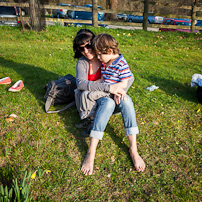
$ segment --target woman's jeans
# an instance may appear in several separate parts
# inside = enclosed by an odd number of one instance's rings
[[[98,107],[95,115],[92,128],[90,133],[90,137],[96,138],[100,140],[102,140],[104,133],[104,131],[107,125],[111,115],[112,115],[115,109],[116,105],[114,100],[110,98],[106,97],[103,97],[99,99],[98,98],[97,103]],[[125,129],[125,135],[127,136],[131,135],[135,135],[139,133],[139,130],[137,126],[136,120],[136,116],[134,106],[131,98],[127,95],[126,95],[117,106],[121,112]]]

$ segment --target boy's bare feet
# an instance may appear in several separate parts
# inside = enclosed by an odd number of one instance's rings
[[[129,152],[131,156],[132,160],[136,170],[139,172],[143,172],[145,169],[146,165],[142,158],[141,158],[136,150],[130,149],[129,148]]]
[[[81,170],[83,173],[83,174],[87,176],[88,175],[92,175],[93,171],[94,162],[95,154],[89,153],[87,153],[87,154],[81,168]]]

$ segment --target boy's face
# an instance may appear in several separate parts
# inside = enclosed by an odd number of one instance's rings
[[[112,52],[108,53],[109,54],[104,54],[100,52],[98,52],[97,55],[98,59],[102,62],[106,64],[107,63],[112,59]]]

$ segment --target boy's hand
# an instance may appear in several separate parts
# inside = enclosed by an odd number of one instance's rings
[[[114,95],[114,100],[117,105],[121,104],[120,103],[120,99],[121,101],[120,96]]]
[[[120,99],[124,99],[123,98],[126,94],[125,90],[124,90],[121,88],[117,86],[116,87],[116,83],[115,85],[110,85],[110,91],[109,92],[115,95],[120,97]]]

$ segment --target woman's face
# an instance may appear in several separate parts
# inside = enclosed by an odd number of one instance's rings
[[[82,55],[86,57],[88,60],[92,60],[95,56],[95,54],[92,50],[92,47],[91,42],[86,42],[78,48]]]

